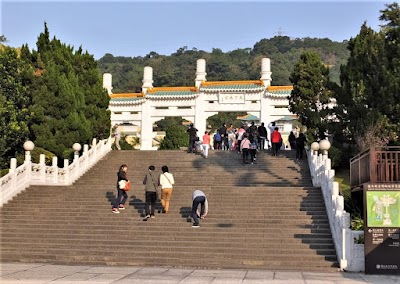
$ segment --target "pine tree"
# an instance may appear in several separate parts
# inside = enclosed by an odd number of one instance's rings
[[[323,138],[326,128],[326,120],[329,112],[327,106],[330,101],[331,92],[328,87],[329,85],[329,70],[322,62],[319,55],[315,52],[306,52],[301,55],[290,76],[290,80],[293,84],[293,89],[289,98],[289,110],[299,116],[300,122],[308,128],[308,132],[315,136],[313,138]]]
[[[13,48],[5,46],[0,52],[0,68],[2,76],[0,76],[0,154],[0,165],[4,168],[8,167],[10,159],[16,157],[17,151],[23,151],[23,143],[29,139],[29,131],[28,127],[31,120],[31,114],[28,107],[31,103],[31,97],[30,88],[33,76],[33,71],[28,63],[19,57],[17,51]]]
[[[107,110],[109,98],[106,92],[102,87],[101,77],[97,69],[97,65],[92,56],[87,53],[83,54],[81,47],[74,54],[74,48],[63,43],[55,37],[49,41],[49,32],[45,23],[45,32],[40,34],[37,44],[38,51],[32,53],[32,64],[37,68],[32,109],[36,115],[31,129],[35,144],[52,152],[61,158],[69,158],[72,153],[71,146],[77,142],[82,144],[91,143],[92,138],[105,138],[109,136],[110,126],[110,114]]]

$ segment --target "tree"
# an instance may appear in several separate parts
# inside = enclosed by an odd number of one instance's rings
[[[293,84],[293,89],[289,98],[289,111],[298,115],[301,123],[307,127],[309,133],[313,134],[314,138],[323,138],[325,134],[328,111],[328,105],[331,93],[328,87],[329,81],[329,70],[322,62],[319,55],[315,52],[305,52],[300,57],[300,59],[295,66],[293,72],[291,73],[290,80]]]
[[[180,147],[187,147],[189,143],[189,137],[185,127],[181,125],[172,125],[167,128],[165,137],[164,138],[160,145],[160,150],[173,150],[180,149]]]
[[[400,54],[400,8],[398,3],[394,2],[394,3],[385,5],[386,9],[382,10],[379,20],[387,22],[383,26],[383,30],[385,34],[385,54],[387,58],[387,70],[386,74],[387,78],[387,83],[385,92],[390,98],[390,99],[386,115],[390,119],[398,130],[400,127]]]
[[[358,35],[349,42],[350,57],[346,65],[342,66],[341,71],[341,80],[342,88],[337,97],[338,106],[343,109],[341,116],[345,127],[349,134],[349,138],[354,141],[366,139],[366,135],[371,135],[371,130],[381,129],[374,134],[383,141],[392,135],[392,133],[398,123],[399,99],[398,94],[394,91],[399,78],[393,78],[389,65],[388,55],[385,49],[385,32],[376,32],[370,28],[364,23]],[[384,125],[387,127],[375,127]]]
[[[13,48],[5,46],[0,52],[0,68],[2,75],[0,78],[0,138],[0,165],[5,168],[9,166],[10,158],[16,157],[17,151],[22,151],[23,143],[29,139],[29,125],[32,115],[29,109],[31,102],[31,92],[30,87],[33,76],[33,70],[27,62],[19,58],[17,51]]]
[[[39,35],[37,45],[38,51],[31,54],[33,64],[37,69],[34,87],[32,110],[35,114],[31,131],[35,144],[52,152],[61,158],[70,158],[72,151],[71,146],[75,143],[90,144],[93,137],[101,139],[109,136],[110,126],[110,112],[107,111],[109,98],[106,92],[102,87],[101,77],[97,69],[97,64],[92,55],[82,52],[81,46],[74,54],[74,48],[63,43],[54,37],[50,42],[48,29],[45,23],[45,31]]]
[[[246,112],[222,112],[208,118],[207,120],[207,124],[211,126],[211,131],[217,130],[221,127],[223,123],[226,123],[228,127],[231,123],[232,124],[234,128],[238,128],[242,125],[241,121],[236,118],[240,116],[246,115]]]
[[[169,127],[175,125],[175,126],[182,125],[182,122],[187,121],[181,117],[167,117],[157,122],[156,122],[158,130],[162,131],[166,131]]]

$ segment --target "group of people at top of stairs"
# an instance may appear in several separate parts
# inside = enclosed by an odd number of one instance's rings
[[[252,121],[250,126],[244,124],[238,129],[233,128],[231,124],[227,129],[225,122],[216,132],[211,140],[211,134],[211,133],[206,130],[201,140],[197,134],[198,130],[190,123],[190,128],[186,131],[189,133],[189,142],[188,153],[194,153],[198,148],[202,153],[203,158],[207,158],[209,149],[220,150],[236,150],[240,153],[242,153],[243,160],[243,164],[251,163],[251,164],[255,163],[258,150],[265,150],[265,147],[272,148],[272,155],[277,156],[283,142],[281,134],[274,121],[268,125],[271,135],[270,134],[271,142],[268,138],[268,133],[264,123],[257,127]],[[301,132],[297,138],[292,131],[289,136],[289,142],[292,149],[296,149],[296,159],[297,161],[303,158],[304,147],[307,140],[304,134]],[[213,139],[213,143],[211,146],[211,141]]]
[[[245,137],[249,138],[253,141],[254,149],[265,149],[265,147],[269,148],[269,141],[267,137],[268,134],[263,122],[258,128],[253,121],[250,126],[246,125],[241,126],[239,129],[235,129],[231,124],[228,128],[225,123],[216,131],[211,140],[211,132],[205,131],[205,132],[201,139],[197,134],[198,130],[190,123],[190,128],[186,131],[189,133],[189,143],[188,152],[191,153],[201,149],[203,158],[207,158],[209,149],[218,150],[227,150],[242,152],[241,142],[243,141]]]
[[[146,221],[151,218],[155,218],[156,202],[158,198],[158,188],[161,187],[161,197],[160,201],[163,208],[158,209],[158,213],[168,214],[170,205],[170,201],[173,190],[173,186],[175,182],[174,177],[169,171],[168,166],[162,166],[162,172],[159,176],[155,172],[155,166],[151,165],[148,169],[148,173],[144,177],[143,181],[145,196],[145,216],[143,221]],[[205,194],[201,190],[197,189],[193,192],[192,199],[192,217],[194,221],[192,227],[199,227],[199,218],[203,219],[208,214],[208,202]],[[120,213],[120,210],[125,210],[125,204],[128,197],[127,193],[120,185],[120,181],[124,181],[128,182],[129,180],[127,176],[127,164],[122,164],[117,173],[117,197],[114,202],[112,208],[112,213]],[[201,208],[199,212],[198,210],[199,204]]]

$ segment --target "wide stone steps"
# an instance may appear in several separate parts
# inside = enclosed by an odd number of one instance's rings
[[[276,243],[276,239],[267,243],[247,242],[240,249],[269,249],[282,252],[286,254],[291,253],[293,249],[306,250],[302,252],[306,254],[312,252],[310,248],[317,252],[325,252],[331,255],[335,255],[334,246],[331,244],[314,244],[310,245],[299,243]],[[81,239],[65,239],[62,244],[50,238],[42,239],[33,242],[29,242],[22,244],[20,242],[9,240],[7,247],[8,248],[24,246],[29,248],[35,246],[42,248],[70,247],[75,242],[79,242],[83,246],[99,248],[103,248],[104,246],[113,247],[120,247],[120,244],[112,243],[102,240],[94,240],[81,238]],[[159,246],[186,248],[190,247],[194,249],[208,249],[211,245],[203,241],[195,243],[187,240],[180,240],[179,243],[174,240],[160,240],[159,238],[142,240],[138,238],[133,240],[127,240],[123,243],[130,248],[135,247],[135,251],[150,244]],[[216,241],[212,244],[216,251],[225,249],[226,248],[232,248],[237,249],[239,240],[235,242]]]
[[[194,245],[184,247],[173,246],[175,247],[161,248],[157,251],[149,252],[148,246],[153,245],[149,241],[148,244],[144,246],[130,246],[129,249],[133,255],[138,255],[156,257],[161,257],[167,254],[171,257],[178,257],[180,254],[183,257],[191,258],[189,254],[194,253],[198,256],[203,255],[203,257],[215,258],[222,257],[224,253],[226,258],[246,258],[259,260],[281,258],[287,257],[293,255],[293,251],[278,249],[252,248],[224,248],[202,247],[197,247]],[[101,246],[83,245],[75,249],[70,246],[56,245],[45,245],[39,246],[35,245],[34,247],[30,246],[23,246],[19,249],[23,250],[23,253],[49,253],[59,255],[69,255],[74,254],[80,250],[88,251],[93,256],[102,256],[106,257],[110,255],[122,255],[127,251],[125,247],[120,245],[108,246],[105,248]],[[325,260],[336,261],[335,250],[321,250],[297,249],[298,255],[296,255],[302,259],[315,260]],[[6,252],[12,250],[12,247],[8,248],[1,248],[0,252]]]
[[[258,259],[239,257],[228,257],[222,254],[217,257],[209,257],[209,254],[197,255],[194,258],[192,253],[180,254],[173,258],[169,252],[161,256],[145,255],[147,256],[137,256],[125,251],[123,255],[112,255],[102,256],[82,254],[78,251],[70,253],[73,255],[61,255],[45,253],[42,254],[38,253],[30,254],[24,253],[11,255],[6,259],[7,261],[40,262],[56,264],[79,265],[77,264],[88,265],[103,265],[124,266],[128,265],[137,266],[178,267],[204,268],[243,269],[269,269],[272,267],[278,267],[282,270],[304,270],[306,266],[308,271],[337,271],[337,262],[318,258],[310,259],[309,257],[299,258],[295,256],[291,257],[283,256],[272,256],[267,259]],[[4,252],[0,258],[4,260]]]
[[[320,189],[312,186],[307,161],[295,162],[294,152],[282,152],[279,157],[272,157],[268,151],[260,152],[254,165],[243,165],[240,155],[235,152],[211,151],[208,159],[181,151],[113,151],[72,185],[67,187],[51,186],[33,186],[18,195],[1,209],[0,261],[44,262],[58,264],[94,264],[212,268],[269,269],[286,269],[332,271],[337,269],[338,264],[323,200]],[[142,180],[147,171],[148,165],[156,165],[158,175],[162,165],[168,165],[176,183],[172,194],[169,214],[156,214],[156,218],[143,223],[144,211],[144,194]],[[128,164],[128,176],[134,188],[128,193],[127,208],[119,214],[111,214],[111,203],[116,197],[116,172],[121,164]],[[208,196],[210,212],[198,228],[192,228],[187,218],[191,210],[191,196],[194,188],[201,188]]]

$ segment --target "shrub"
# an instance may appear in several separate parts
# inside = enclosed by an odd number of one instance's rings
[[[133,145],[132,145],[126,141],[126,136],[122,136],[121,134],[121,138],[119,144],[121,148],[121,150],[134,150],[134,149]],[[113,150],[116,150],[115,144],[113,144],[112,147]]]
[[[33,163],[39,163],[40,161],[40,155],[43,154],[45,155],[45,164],[47,165],[51,165],[52,163],[52,158],[56,156],[55,154],[40,147],[35,147],[31,153],[31,159]],[[17,154],[16,159],[17,157],[17,164],[20,165],[24,162],[25,158],[25,155],[21,153],[22,154]]]
[[[176,126],[177,125],[172,125],[167,128],[165,137],[164,138],[160,145],[160,150],[180,149],[180,147],[187,147],[189,143],[189,137],[186,131],[186,127],[180,125]]]
[[[338,167],[342,162],[342,156],[343,158],[342,150],[338,148],[333,145],[332,145],[330,149],[329,150],[329,157],[331,160],[331,167],[334,169],[338,168]]]

